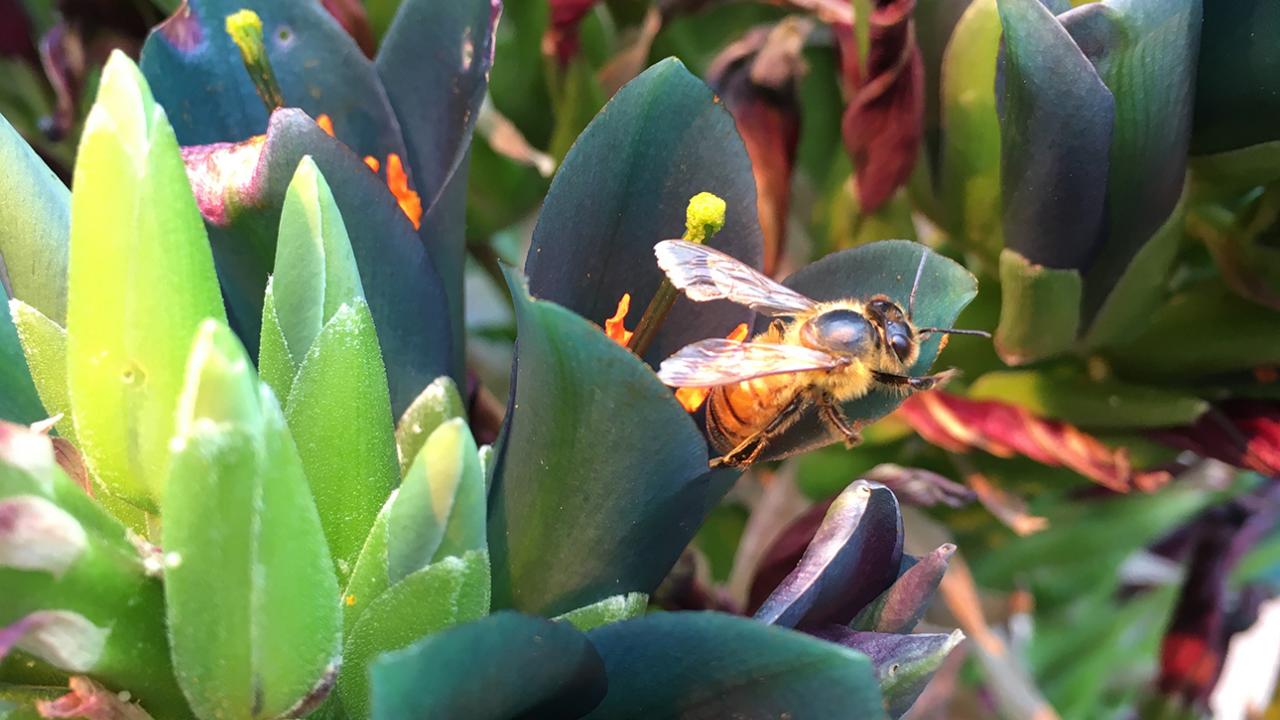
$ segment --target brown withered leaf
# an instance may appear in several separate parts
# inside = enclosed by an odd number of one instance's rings
[[[792,176],[798,146],[800,126],[800,106],[796,86],[807,70],[802,54],[805,40],[812,28],[812,22],[806,18],[792,17],[773,26],[754,29],[724,49],[713,62],[708,72],[708,82],[721,98],[734,119],[750,158],[757,189],[757,207],[764,238],[764,272],[774,274],[785,246]]]
[[[1112,449],[1094,437],[1069,424],[1038,417],[1022,407],[996,401],[977,401],[942,391],[935,390],[912,395],[899,409],[900,416],[923,438],[936,446],[958,453],[979,449],[1000,457],[1024,456],[1045,465],[1066,467],[1116,492],[1126,492],[1133,488],[1148,492],[1169,481],[1169,473],[1162,471],[1134,471],[1125,449]]]
[[[367,57],[373,58],[377,50],[375,41],[371,30],[363,3],[359,0],[321,0],[321,4],[326,10],[352,38]]]
[[[550,0],[550,20],[548,28],[544,36],[542,48],[545,55],[554,57],[563,69],[579,51],[579,24],[595,5],[598,0]]]
[[[121,698],[120,696],[83,676],[72,676],[69,680],[70,692],[53,700],[37,702],[37,710],[43,718],[82,718],[86,720],[151,720],[151,716],[139,706]]]
[[[1235,399],[1215,406],[1201,416],[1195,424],[1185,427],[1153,431],[1152,436],[1166,444],[1272,477],[1280,476],[1280,402],[1246,399]]]
[[[842,39],[842,65],[846,74],[846,85],[855,89],[846,108],[842,122],[843,139],[855,167],[859,202],[863,212],[875,212],[909,179],[915,165],[923,134],[924,110],[924,65],[916,40],[912,15],[916,0],[877,0],[869,21],[869,45],[865,68],[857,68],[851,29],[837,28],[837,37]],[[851,77],[853,67],[858,69],[857,77]]]

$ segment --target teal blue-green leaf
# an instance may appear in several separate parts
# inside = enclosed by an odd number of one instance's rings
[[[59,435],[76,443],[67,388],[66,331],[38,310],[15,298],[9,302],[9,310],[25,357],[25,361],[45,412],[51,417],[62,413],[63,418],[55,425]]]
[[[646,612],[648,605],[648,595],[644,593],[629,593],[610,597],[592,604],[572,610],[557,617],[556,620],[566,622],[583,632],[611,623],[638,617]]]
[[[372,664],[372,717],[376,720],[399,720],[403,718],[466,718],[470,720],[509,720],[513,718],[577,718],[596,706],[607,690],[604,668],[598,653],[583,634],[564,624],[510,612],[503,612],[432,635],[403,650],[384,654]]]
[[[0,529],[0,588],[0,628],[36,612],[53,609],[83,617],[81,638],[92,641],[93,627],[111,630],[90,648],[94,655],[59,653],[58,667],[90,676],[113,687],[126,687],[157,717],[187,718],[192,715],[173,675],[164,620],[164,605],[161,584],[145,571],[141,557],[123,527],[60,470],[49,438],[23,427],[0,423],[0,500],[40,501],[57,512],[46,513],[42,542],[33,545],[25,534],[14,537]],[[27,568],[48,567],[60,559],[70,562],[57,573]]]
[[[968,389],[969,397],[981,400],[995,400],[1019,405],[1038,415],[1093,429],[1140,429],[1191,424],[1210,407],[1205,400],[1188,393],[1127,383],[1115,380],[1093,381],[1079,374],[1026,370],[1022,371],[997,371],[980,376]]]
[[[404,648],[428,635],[458,624],[480,619],[488,614],[490,606],[490,578],[488,554],[481,551],[468,553],[462,557],[450,557],[416,571],[368,602],[346,639],[337,689],[345,711],[352,720],[363,720],[370,717],[369,666],[383,653]]]
[[[1280,31],[1280,7],[1268,0],[1235,0],[1231,2],[1212,1],[1204,3],[1204,15],[1197,63],[1192,150],[1197,155],[1226,152],[1280,139],[1280,47],[1273,40]]]
[[[684,232],[687,203],[697,192],[712,192],[727,202],[726,224],[708,244],[758,268],[763,249],[751,165],[733,120],[711,91],[676,59],[667,59],[654,65],[619,90],[576,141],[555,176],[538,219],[525,267],[532,295],[556,303],[597,324],[612,316],[623,293],[632,295],[628,327],[633,327],[664,278],[652,250],[661,239],[678,237]],[[653,366],[686,344],[711,336],[723,336],[751,315],[732,303],[696,303],[680,296],[644,358]]]
[[[941,70],[941,156],[939,162],[942,199],[946,209],[947,223],[966,247],[976,249],[993,260],[1003,246],[1001,219],[1000,128],[994,91],[1001,26],[995,0],[976,0],[966,8],[955,26],[943,56]]]
[[[175,670],[193,707],[201,717],[278,718],[331,677],[340,654],[341,624],[338,589],[317,510],[311,498],[302,464],[275,397],[257,378],[242,346],[225,326],[211,320],[203,325],[192,349],[179,410],[165,512],[165,551],[170,555],[164,585]]]
[[[1059,17],[1066,29],[1083,48],[1115,99],[1115,116],[1110,148],[1107,182],[1107,227],[1104,241],[1084,274],[1084,305],[1086,317],[1096,313],[1137,254],[1168,219],[1182,193],[1191,129],[1202,12],[1202,0],[1113,0],[1081,6]]]
[[[37,309],[57,323],[65,323],[67,295],[67,269],[70,222],[70,196],[68,190],[14,129],[4,117],[0,115],[0,164],[5,170],[0,176],[0,252],[14,297]]]
[[[734,616],[708,612],[668,612],[604,626],[587,634],[605,661],[609,690],[604,702],[587,718],[617,720],[698,717],[732,717],[750,720],[785,717],[795,720],[829,720],[837,707],[841,717],[874,719],[886,717],[871,661],[864,655],[801,633]]]
[[[1003,76],[1000,129],[1004,245],[1031,263],[1054,269],[1082,268],[1098,253],[1105,225],[1108,169],[1117,104],[1092,63],[1048,8],[1038,0],[997,0],[1004,41],[1003,66],[997,77]]]
[[[396,483],[399,475],[392,425],[392,419],[379,347],[368,305],[358,299],[336,311],[311,346],[294,379],[285,412],[303,464],[339,578],[346,581],[377,514]]]
[[[916,296],[913,321],[919,327],[951,327],[962,310],[978,293],[976,278],[962,266],[920,244],[903,240],[892,240],[867,244],[830,255],[802,269],[784,281],[785,285],[819,301],[853,298],[866,299],[878,294],[886,295],[904,308],[908,308],[912,287],[923,256],[927,256]],[[819,418],[816,412],[808,411],[793,426],[772,442],[764,455],[769,458],[783,457],[843,440],[843,436]],[[862,397],[844,404],[844,411],[856,424],[864,424],[888,414],[904,400],[906,395],[877,387]],[[917,362],[908,370],[911,376],[927,374],[939,351],[942,337],[935,334],[921,343]]]
[[[1054,356],[1067,350],[1075,343],[1080,325],[1080,306],[1083,290],[1079,271],[1072,269],[1056,269],[1034,263],[1014,249],[1006,248],[1000,254],[1001,305],[1000,320],[994,336],[995,346],[1002,360],[1011,365],[1019,365]]]
[[[441,376],[428,385],[414,400],[398,421],[395,432],[397,450],[400,461],[400,473],[405,474],[430,434],[439,426],[449,419],[465,417],[465,410],[455,384],[448,376]]]
[[[402,482],[388,517],[387,534],[387,574],[394,584],[411,573],[447,557],[459,557],[468,552],[486,549],[486,489],[476,446],[465,420],[456,417],[441,424],[428,438]]]
[[[303,156],[286,191],[282,207],[273,274],[271,282],[276,318],[295,366],[300,365],[325,323],[330,320],[340,307],[364,296],[345,224],[328,184],[310,156]]]
[[[708,450],[699,429],[646,365],[588,321],[553,303],[532,299],[512,271],[507,278],[514,297],[518,331],[515,383],[495,465],[489,525],[490,551],[493,557],[495,606],[554,616],[623,592],[652,593],[737,474],[731,471],[708,471]]]
[[[267,277],[272,268],[285,195],[303,156],[310,156],[324,176],[339,208],[359,218],[346,228],[387,368],[387,381],[394,411],[401,414],[428,383],[448,371],[452,356],[448,301],[429,251],[381,177],[375,174],[341,142],[329,136],[298,109],[283,109],[274,113],[265,137],[239,144],[187,148],[187,157],[200,203],[210,228],[210,237],[233,326],[247,346],[257,344]]]
[[[267,56],[288,106],[300,108],[311,116],[330,115],[336,136],[359,156],[371,155],[381,159],[393,152],[407,158],[397,121],[373,65],[321,5],[307,0],[189,0],[186,8],[152,30],[142,50],[140,64],[159,101],[169,113],[183,146],[239,141],[266,131],[269,116],[245,69],[238,49],[225,30],[225,17],[242,9],[254,10],[261,18]]]
[[[205,230],[191,192],[179,147],[162,108],[154,102],[140,73],[127,57],[116,51],[106,64],[95,104],[87,119],[75,170],[69,267],[67,319],[67,382],[78,441],[89,467],[109,491],[150,509],[161,503],[174,424],[174,410],[188,353],[198,325],[207,318],[225,318]]]
[[[27,425],[47,417],[51,414],[44,407],[27,361],[14,318],[10,315],[11,303],[6,303],[0,310],[0,418]]]

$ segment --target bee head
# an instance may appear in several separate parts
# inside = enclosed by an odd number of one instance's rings
[[[853,310],[841,308],[837,308],[818,314],[805,322],[800,331],[800,340],[805,346],[835,354],[865,357],[874,351],[879,341],[876,330],[864,315]]]
[[[866,306],[867,315],[878,330],[884,342],[892,351],[899,362],[906,366],[913,364],[918,354],[918,345],[915,331],[901,307],[884,296],[876,296]]]

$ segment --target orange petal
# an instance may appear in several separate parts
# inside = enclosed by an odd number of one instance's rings
[[[325,132],[332,137],[336,137],[333,124],[331,117],[326,114],[320,114],[315,121],[318,126]]]
[[[628,345],[633,333],[625,328],[625,318],[629,310],[631,297],[629,293],[624,293],[619,301],[614,315],[605,320],[604,327],[607,336],[623,347]]]
[[[408,180],[400,156],[395,153],[389,153],[387,160],[387,183],[390,190],[397,200],[401,209],[413,224],[415,229],[419,229],[423,210],[419,195],[409,187]]]
[[[363,159],[366,165],[375,173],[379,172],[381,168],[381,163],[376,157],[370,156],[365,156]]]

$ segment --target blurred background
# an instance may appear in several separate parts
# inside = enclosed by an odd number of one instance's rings
[[[467,332],[473,425],[497,429],[509,384],[514,321],[497,262],[521,264],[543,196],[573,141],[618,88],[657,60],[673,55],[711,86],[732,114],[752,160],[768,273],[779,278],[833,251],[891,237],[918,240],[961,262],[980,279],[980,294],[956,324],[995,332],[995,340],[954,336],[936,365],[963,371],[946,389],[912,396],[896,413],[864,429],[865,443],[852,451],[838,446],[752,469],[712,516],[655,601],[670,607],[747,608],[786,536],[811,537],[828,500],[857,477],[885,482],[905,504],[907,551],[919,555],[947,541],[959,545],[926,626],[963,629],[969,639],[950,657],[909,718],[1280,717],[1280,603],[1280,225],[1280,3],[1273,0],[774,0],[508,0],[503,11],[490,87],[471,149],[468,194]],[[0,0],[0,111],[67,183],[83,118],[107,54],[116,47],[136,57],[149,29],[179,8],[174,0]],[[369,55],[395,13],[396,0],[317,0]]]

